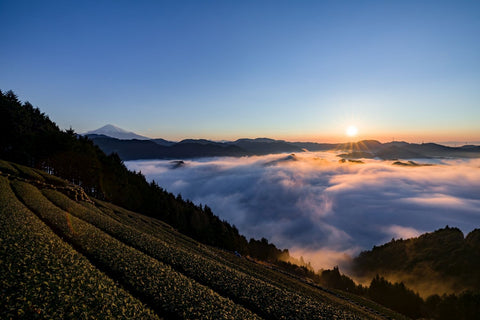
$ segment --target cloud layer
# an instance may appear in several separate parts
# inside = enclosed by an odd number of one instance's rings
[[[345,265],[353,255],[394,238],[408,238],[449,225],[458,227],[466,233],[480,226],[480,160],[465,161],[445,160],[434,166],[414,167],[393,166],[391,162],[369,160],[362,164],[339,163],[335,153],[317,153],[304,153],[293,156],[281,155],[241,158],[214,158],[185,161],[185,165],[175,168],[175,164],[164,160],[126,162],[127,167],[141,172],[172,193],[178,193],[196,203],[206,204],[212,208],[215,214],[237,226],[243,235],[256,238],[265,237],[278,246],[290,248],[291,253],[311,261],[315,268],[328,267],[338,264]]]

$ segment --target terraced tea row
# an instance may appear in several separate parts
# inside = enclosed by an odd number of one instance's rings
[[[89,261],[56,235],[34,214],[17,199],[5,177],[0,177],[0,315],[0,319],[43,319],[47,318],[56,319],[68,318],[73,319],[88,319],[97,318],[108,319],[131,318],[156,319],[157,317],[153,312],[137,299],[117,285],[107,276],[91,265]]]
[[[258,317],[248,310],[219,295],[210,289],[173,270],[168,266],[112,237],[101,230],[57,207],[42,195],[40,191],[31,185],[16,180],[13,184],[15,192],[24,203],[59,234],[84,254],[99,267],[107,272],[158,311],[176,318],[229,319],[254,319]],[[57,192],[59,196],[67,197]]]

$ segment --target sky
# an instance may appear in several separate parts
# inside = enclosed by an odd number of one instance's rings
[[[0,0],[0,27],[3,31],[0,49],[0,90],[14,90],[22,101],[29,101],[47,114],[63,129],[71,127],[82,133],[110,123],[145,136],[175,140],[187,138],[227,139],[265,137],[289,140],[340,142],[353,139],[345,135],[345,128],[354,124],[360,133],[354,139],[405,140],[410,142],[433,141],[480,142],[480,2],[475,1],[44,1]]]
[[[153,180],[170,192],[181,195],[197,204],[207,204],[221,218],[236,226],[242,235],[259,239],[263,236],[280,248],[287,248],[295,258],[302,256],[316,269],[338,266],[347,271],[351,259],[363,251],[388,242],[393,238],[410,238],[448,226],[461,228],[465,236],[480,225],[480,159],[428,159],[415,160],[420,164],[429,163],[433,166],[394,166],[392,161],[364,159],[364,164],[340,163],[335,153],[329,152],[305,153],[297,153],[294,157],[284,154],[237,158],[208,158],[193,160],[185,160],[185,165],[180,167],[168,160],[154,160],[126,161],[127,167],[132,170],[141,171],[149,180]]]

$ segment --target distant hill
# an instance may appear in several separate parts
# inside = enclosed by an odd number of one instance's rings
[[[339,144],[333,143],[325,143],[305,142],[292,142],[289,144],[291,144],[305,150],[312,151],[323,151],[334,150],[338,148]]]
[[[167,153],[165,157],[176,158],[193,158],[202,157],[225,156],[243,156],[250,155],[249,152],[235,145],[230,145],[223,143],[214,142],[210,141],[188,141],[186,140],[170,146]]]
[[[173,142],[162,139],[141,140],[133,139],[128,140],[109,137],[105,135],[93,134],[88,134],[87,136],[107,154],[114,152],[118,154],[122,160],[151,159],[179,159],[192,158],[222,156],[231,156],[236,157],[258,155],[263,155],[277,153],[285,153],[302,152],[302,149],[285,141],[262,138],[256,139],[241,139],[231,142],[218,142],[202,139],[186,139],[179,142]]]
[[[162,158],[166,154],[167,146],[163,146],[151,140],[139,140],[135,139],[127,140],[114,138],[103,135],[89,135],[86,136],[93,141],[98,146],[107,154],[116,153],[123,160],[146,159],[151,159]]]
[[[120,139],[125,139],[123,140],[129,139],[146,140],[150,140],[150,138],[136,134],[137,133],[127,131],[123,129],[111,124],[108,124],[98,129],[86,132],[84,135],[103,135],[109,137]]]
[[[236,146],[223,143],[219,143],[206,140],[186,140],[176,143],[171,143],[163,139],[147,140],[122,140],[104,136],[92,135],[87,136],[108,155],[113,152],[117,153],[122,160],[153,159],[179,159],[203,157],[224,156],[242,156],[251,155],[245,150]]]
[[[265,138],[257,138],[255,139],[239,139],[235,141],[230,143],[245,150],[249,153],[253,155],[262,155],[278,153],[289,153],[302,152],[303,150],[299,147],[287,142],[280,140],[276,140]]]
[[[151,139],[151,141],[153,141],[159,145],[164,146],[170,146],[176,143],[176,142],[166,140],[161,138],[156,138],[158,139]]]
[[[433,158],[480,158],[480,146],[474,146],[450,147],[432,143],[426,143],[418,144],[403,142],[397,142],[381,143],[377,141],[360,141],[353,144],[347,144],[337,145],[336,150],[345,150],[350,152],[339,155],[343,158],[353,159],[366,158],[379,158],[385,160]]]
[[[330,151],[343,152],[338,156],[345,159],[377,158],[387,160],[433,158],[480,158],[480,146],[448,147],[432,143],[420,144],[412,144],[405,142],[399,142],[381,143],[375,140],[365,140],[349,143],[340,143],[336,144],[328,143],[298,142],[290,142],[265,138],[247,139],[239,139],[235,141],[219,142],[203,139],[186,139],[179,142],[174,142],[161,139],[140,140],[136,139],[121,139],[113,138],[103,134],[88,134],[87,136],[106,153],[116,152],[124,160],[151,159],[178,159],[223,156],[231,156],[235,157],[287,153],[297,153],[307,151]]]
[[[276,165],[280,163],[288,163],[298,161],[298,159],[296,155],[295,154],[291,154],[287,156],[282,158],[265,163],[264,166],[269,166]]]
[[[376,246],[372,250],[363,252],[355,258],[352,265],[354,274],[359,277],[366,276],[372,277],[376,274],[398,281],[402,280],[407,285],[420,291],[424,291],[430,288],[432,292],[452,291],[459,292],[465,289],[480,289],[480,229],[475,229],[466,236],[457,228],[447,227],[433,232],[424,234],[416,238],[395,240],[381,246]]]
[[[293,145],[300,147],[309,151],[344,151],[339,157],[346,159],[377,158],[385,160],[433,158],[480,158],[480,146],[468,145],[457,147],[450,147],[432,143],[428,143],[416,144],[399,141],[384,143],[374,140],[364,140],[356,142],[332,144],[304,142],[294,142]]]
[[[337,151],[360,152],[373,152],[381,148],[382,144],[378,141],[374,140],[361,140],[363,141],[344,143],[324,143],[302,142],[295,142],[289,143],[308,151]]]

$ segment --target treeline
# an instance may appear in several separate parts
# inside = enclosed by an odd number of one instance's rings
[[[393,274],[407,274],[411,278],[427,282],[447,280],[452,283],[452,291],[458,291],[465,288],[480,289],[480,229],[474,229],[465,236],[460,229],[447,226],[432,232],[426,233],[418,237],[404,240],[400,239],[394,240],[380,246],[376,246],[371,250],[362,252],[353,262],[352,267],[354,274],[361,277],[374,275],[379,272],[386,275]]]
[[[321,270],[318,274],[314,274],[312,279],[316,282],[324,286],[331,288],[349,292],[366,297],[378,303],[391,309],[414,319],[426,318],[430,319],[449,320],[453,319],[460,320],[480,319],[480,292],[467,290],[458,295],[452,294],[449,295],[445,294],[441,296],[436,294],[430,296],[425,300],[417,293],[405,286],[403,282],[393,283],[378,275],[373,278],[369,286],[356,285],[354,281],[347,276],[340,273],[338,267],[335,267],[331,270]]]
[[[426,300],[411,299],[410,305],[415,307],[417,315],[439,319],[480,319],[480,229],[474,229],[465,236],[460,229],[448,226],[412,239],[395,239],[381,246],[376,246],[371,250],[363,252],[353,260],[352,268],[355,275],[366,276],[380,273],[386,276],[394,274],[397,278],[402,274],[406,275],[406,286],[423,285],[433,284],[442,286],[456,292],[465,291],[458,295],[429,296]],[[402,288],[396,288],[396,291],[384,284],[382,294],[374,297],[380,303],[393,305],[395,301],[388,300],[387,288],[392,292],[403,292]],[[407,306],[396,306],[404,310]],[[407,294],[404,294],[406,300]]]
[[[287,262],[277,262],[276,265],[286,271],[304,278],[310,279],[315,283],[331,289],[335,289],[363,296],[397,312],[417,320],[421,318],[432,319],[447,320],[456,319],[461,320],[480,319],[480,291],[467,290],[457,295],[454,294],[432,295],[424,299],[416,292],[409,288],[402,282],[393,283],[381,276],[375,275],[368,286],[358,285],[349,277],[341,273],[338,267],[327,270],[320,270],[315,273],[309,264],[301,266]],[[477,235],[477,232],[472,232],[470,236]],[[452,227],[446,230],[455,231]]]
[[[117,154],[107,155],[96,146],[88,138],[77,135],[72,129],[63,131],[41,111],[28,102],[22,103],[13,91],[2,92],[0,89],[0,158],[44,170],[80,186],[90,195],[126,208],[164,221],[185,234],[201,242],[267,261],[275,261],[281,257],[289,257],[288,250],[280,250],[265,239],[248,241],[236,228],[214,214],[208,206],[196,205],[189,200],[185,200],[179,195],[175,196],[157,185],[154,181],[149,183],[141,172],[132,172],[127,169]]]

